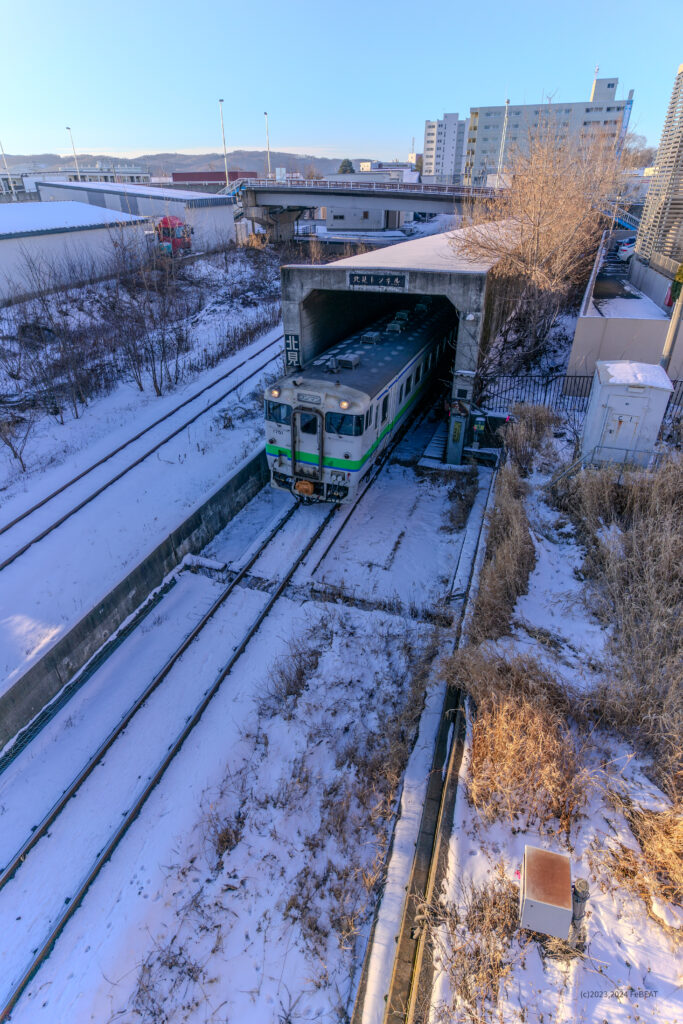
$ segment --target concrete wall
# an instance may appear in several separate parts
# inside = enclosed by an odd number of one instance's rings
[[[629,277],[633,284],[663,310],[669,312],[669,307],[665,307],[665,299],[671,283],[669,278],[641,262],[634,257],[631,262]]]
[[[122,252],[133,261],[144,253],[146,242],[145,231],[152,229],[150,224],[130,224],[125,225],[11,238],[0,240],[0,301],[21,297],[27,297],[64,284],[76,284],[94,277],[106,276]]]
[[[182,560],[186,554],[199,552],[268,481],[269,477],[264,449],[237,468],[223,485],[140,563],[102,602],[82,619],[15,683],[13,687],[0,697],[0,749],[33,719],[63,688],[74,675],[86,664],[127,618],[139,608],[149,595]]]
[[[659,363],[669,323],[665,320],[630,319],[588,316],[578,319],[567,371],[569,375],[593,375],[597,360],[626,359],[655,364]],[[683,378],[683,330],[680,330],[668,372],[671,379]]]
[[[386,215],[384,210],[347,207],[340,207],[336,205],[329,205],[326,211],[326,228],[333,230],[383,230],[385,226]]]

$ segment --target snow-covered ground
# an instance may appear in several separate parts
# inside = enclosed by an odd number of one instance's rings
[[[447,591],[462,546],[463,530],[453,526],[454,480],[418,472],[412,463],[429,439],[434,424],[423,424],[402,444],[316,571],[312,571],[327,546],[325,533],[220,690],[32,982],[12,1017],[18,1022],[135,1020],[276,1022],[286,1020],[338,1021],[350,1004],[381,878],[404,769],[425,697],[434,693],[423,658],[439,636],[428,615],[435,601]],[[218,584],[201,576],[184,574],[139,631],[128,638],[0,780],[0,798],[7,820],[7,850],[17,846],[29,821],[35,821],[72,772],[209,602]],[[110,778],[111,799],[97,795],[97,782],[72,802],[67,833],[55,822],[46,852],[67,838],[87,853],[101,848],[103,831],[131,800],[137,777],[151,772],[161,739],[175,735],[196,698],[231,654],[239,632],[264,604],[273,581],[291,565],[304,535],[319,523],[325,508],[301,507],[212,624],[210,634],[185,654],[139,724],[131,727],[106,759],[102,779]],[[45,852],[0,894],[3,977],[17,971],[39,920],[56,913],[65,896],[69,868],[62,862],[65,884],[44,884],[50,860]],[[292,499],[268,488],[249,504],[205,550],[206,557],[238,567]],[[419,746],[424,767],[412,780],[405,817],[416,817],[432,739],[429,724]],[[74,751],[62,751],[68,736],[78,735]],[[397,514],[398,493],[411,495]],[[13,778],[26,779],[14,797]]]
[[[462,908],[469,886],[490,885],[500,871],[507,882],[518,887],[525,844],[570,854],[572,878],[587,878],[591,892],[586,917],[584,953],[573,958],[547,956],[535,940],[524,946],[514,935],[507,959],[512,966],[502,982],[499,1006],[484,1006],[480,1021],[551,1021],[560,1024],[625,1024],[629,1022],[675,1024],[683,1020],[679,944],[674,934],[683,930],[683,914],[671,906],[659,905],[660,920],[648,914],[645,903],[619,886],[608,868],[604,853],[618,844],[638,848],[624,816],[609,799],[609,786],[621,786],[638,805],[657,811],[667,807],[667,801],[648,776],[648,766],[627,744],[595,727],[583,745],[582,758],[588,773],[586,780],[587,804],[578,815],[569,837],[525,823],[522,815],[514,828],[505,822],[487,823],[467,798],[467,778],[471,747],[471,725],[460,775],[446,882],[441,898]],[[581,568],[586,553],[577,542],[573,528],[545,498],[543,487],[549,477],[537,472],[531,479],[532,490],[527,502],[536,556],[527,594],[519,598],[514,611],[512,636],[499,640],[491,649],[506,655],[532,655],[569,686],[581,690],[591,686],[602,671],[608,634],[589,610]],[[432,1000],[431,1024],[470,1019],[462,1002],[456,1011],[447,969],[437,971]],[[450,942],[441,931],[441,955],[448,955]]]

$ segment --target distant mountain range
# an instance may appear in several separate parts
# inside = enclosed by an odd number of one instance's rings
[[[223,170],[224,160],[222,153],[213,152],[202,154],[160,153],[143,155],[134,159],[125,159],[104,155],[78,154],[79,165],[92,167],[100,163],[103,167],[118,166],[122,167],[137,166],[149,170],[152,175],[169,175],[173,171]],[[323,175],[336,172],[343,158],[330,158],[295,154],[272,150],[270,156],[271,168],[284,167],[290,171],[298,171],[304,174],[313,171]],[[56,154],[45,153],[28,155],[6,155],[9,168],[22,172],[60,170],[74,165],[73,157],[61,157]],[[267,151],[235,150],[228,153],[228,170],[247,170],[265,174],[267,162]],[[357,171],[361,160],[370,158],[357,158],[352,161]]]

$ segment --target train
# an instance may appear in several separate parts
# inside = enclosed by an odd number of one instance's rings
[[[304,368],[291,372],[274,381],[265,391],[266,454],[272,487],[290,492],[307,502],[351,502],[376,462],[417,401],[436,377],[437,369],[455,339],[454,314],[439,303],[426,301],[378,318],[372,324],[333,345]]]

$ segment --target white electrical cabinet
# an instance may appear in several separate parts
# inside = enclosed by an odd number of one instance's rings
[[[520,892],[520,921],[521,927],[566,940],[569,935],[572,918],[571,868],[569,856],[526,845],[522,869]]]
[[[673,386],[662,366],[622,360],[597,362],[584,424],[582,440],[582,456],[590,462],[626,462],[644,466],[649,463]]]

